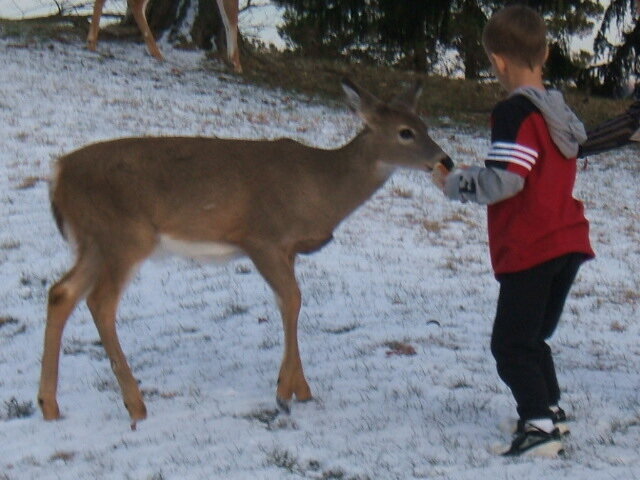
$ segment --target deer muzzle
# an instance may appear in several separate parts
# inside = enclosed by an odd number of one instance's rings
[[[438,162],[449,172],[451,172],[454,168],[454,163],[449,156],[447,156]]]

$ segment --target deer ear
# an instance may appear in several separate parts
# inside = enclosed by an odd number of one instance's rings
[[[407,109],[412,112],[416,113],[418,102],[423,90],[422,81],[416,80],[406,91],[402,93],[397,96],[390,102],[390,106],[398,108],[402,108]]]
[[[357,85],[347,77],[342,80],[342,87],[346,95],[348,104],[351,108],[356,113],[368,124],[370,124],[374,121],[376,113],[380,108],[383,105],[381,101],[371,94]]]

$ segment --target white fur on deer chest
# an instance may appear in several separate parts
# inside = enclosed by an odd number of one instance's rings
[[[167,252],[175,254],[200,260],[207,260],[219,262],[225,262],[243,256],[244,252],[239,248],[230,244],[215,242],[197,242],[177,239],[173,238],[168,235],[160,235],[159,248],[160,252]]]

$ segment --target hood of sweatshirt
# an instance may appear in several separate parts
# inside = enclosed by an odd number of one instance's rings
[[[543,90],[533,87],[520,87],[512,92],[510,96],[518,95],[522,95],[529,99],[540,111],[546,122],[552,139],[558,148],[566,158],[575,158],[578,153],[579,145],[583,143],[588,138],[583,124],[565,102],[561,92],[554,90]]]

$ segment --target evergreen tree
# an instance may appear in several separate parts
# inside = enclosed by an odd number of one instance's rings
[[[600,28],[594,42],[594,49],[599,63],[595,66],[584,70],[581,80],[584,85],[599,93],[611,96],[618,96],[626,94],[629,82],[635,82],[635,91],[637,95],[640,84],[640,24],[640,18],[632,21],[633,15],[636,7],[633,0],[612,0],[605,11]],[[610,40],[612,32],[620,32],[620,40],[616,42]]]
[[[343,0],[273,0],[285,9],[284,24],[280,31],[291,47],[309,55],[320,56],[346,56],[421,71],[430,71],[444,50],[453,49],[460,55],[467,78],[478,78],[488,67],[481,43],[481,31],[491,13],[511,2],[496,0]],[[573,36],[583,34],[594,28],[593,20],[603,11],[597,0],[529,0],[524,2],[541,13],[547,21],[552,39],[552,55],[549,70],[553,79],[576,74],[580,68],[570,59],[569,46]]]

